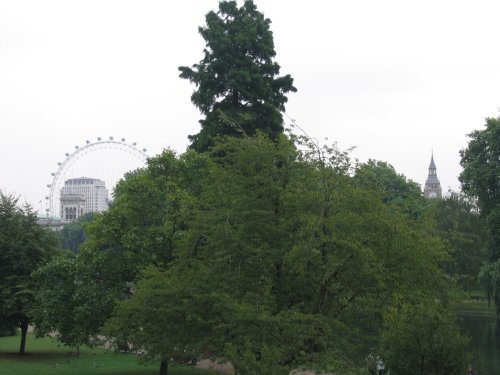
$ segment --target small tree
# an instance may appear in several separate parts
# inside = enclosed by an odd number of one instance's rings
[[[279,76],[280,66],[272,60],[276,56],[272,33],[269,28],[271,21],[258,11],[252,0],[246,0],[242,7],[238,7],[236,1],[221,1],[217,12],[211,11],[206,16],[206,27],[200,27],[199,31],[206,43],[203,59],[191,68],[185,66],[179,67],[181,78],[188,79],[198,87],[191,97],[192,102],[207,117],[200,121],[202,128],[198,134],[189,137],[192,142],[191,148],[201,152],[208,150],[213,144],[213,138],[224,135],[239,136],[243,134],[252,135],[259,130],[274,140],[283,130],[283,120],[280,111],[284,111],[284,106],[287,101],[286,93],[296,91],[291,75]]]
[[[75,256],[70,253],[58,257],[38,269],[33,275],[37,285],[35,308],[32,310],[36,336],[42,336],[56,331],[58,339],[63,343],[77,349],[82,344],[93,345],[101,343],[100,329],[113,310],[115,301],[123,298],[128,291],[126,283],[121,280],[121,274],[123,270],[110,254],[83,250]]]
[[[452,312],[434,301],[427,301],[414,305],[404,304],[400,307],[391,308],[385,316],[384,328],[381,335],[382,351],[382,357],[391,374],[396,375],[434,375],[465,374],[469,356],[465,351],[467,340],[460,332],[455,322],[455,318]]]
[[[37,224],[36,215],[29,205],[18,207],[18,198],[11,195],[6,195],[0,191],[0,318],[6,322],[21,328],[21,335],[20,354],[24,356],[28,326],[32,320],[31,310],[33,306],[35,297],[34,284],[31,273],[48,260],[56,253],[57,238],[54,233]]]

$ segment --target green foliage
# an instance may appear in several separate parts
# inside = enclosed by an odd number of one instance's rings
[[[17,328],[13,324],[2,319],[0,322],[0,337],[5,336],[13,336],[16,334],[17,330]]]
[[[35,285],[31,277],[31,273],[56,254],[57,239],[54,233],[37,224],[36,215],[29,205],[18,207],[18,198],[11,195],[7,195],[0,191],[0,318],[6,324],[20,327],[22,331],[20,354],[24,354],[24,347],[27,328],[32,319],[31,309],[34,303]]]
[[[108,253],[100,253],[83,250],[77,255],[68,254],[58,257],[35,272],[34,277],[37,284],[36,306],[33,310],[34,320],[37,336],[43,336],[55,332],[60,341],[69,346],[78,347],[85,344],[92,345],[101,343],[99,335],[100,329],[113,310],[115,301],[124,298],[129,291],[128,285],[122,280],[121,273],[122,268]]]
[[[496,310],[497,315],[500,315],[500,259],[494,262],[485,262],[481,268],[479,273],[478,280],[479,284],[483,287],[486,292],[489,304],[491,297],[495,300]]]
[[[132,283],[139,268],[148,264],[165,265],[177,256],[176,251],[185,241],[186,223],[190,210],[198,204],[196,197],[203,185],[208,161],[206,157],[191,151],[178,158],[173,151],[165,151],[161,154],[148,160],[148,167],[129,175],[126,180],[116,186],[114,203],[110,210],[104,213],[88,227],[89,236],[87,248],[99,251],[106,251],[124,265],[124,279]]]
[[[382,161],[378,161],[371,159],[366,163],[363,163],[357,167],[355,176],[365,188],[379,191],[383,202],[397,207],[399,211],[406,212],[413,218],[420,217],[427,203],[423,196],[419,185],[411,180],[408,181],[405,176],[397,173],[392,165]]]
[[[355,370],[364,360],[382,322],[382,313],[396,297],[417,303],[423,298],[448,298],[448,281],[441,272],[440,265],[447,255],[439,238],[433,234],[432,227],[424,216],[420,219],[409,217],[405,209],[384,202],[377,188],[367,189],[359,179],[350,176],[352,170],[348,154],[329,147],[307,149],[301,152],[284,136],[273,142],[263,134],[250,138],[227,138],[217,143],[205,163],[189,164],[192,176],[203,166],[203,183],[195,189],[186,212],[181,241],[176,242],[172,261],[157,265],[160,269],[147,269],[136,284],[131,298],[119,304],[106,331],[119,342],[126,341],[153,357],[190,358],[203,352],[208,356],[230,360],[240,374],[281,374],[301,366],[336,372],[341,368]],[[169,164],[162,160],[154,167],[163,171]],[[174,212],[165,212],[165,222],[169,221]]]
[[[475,204],[463,194],[451,192],[448,196],[438,200],[432,200],[435,212],[437,227],[440,234],[444,239],[452,257],[446,265],[446,269],[447,273],[458,278],[460,285],[466,290],[471,290],[477,286],[477,277],[482,264],[487,260],[488,254],[488,248],[491,242],[491,236],[484,221],[481,217]]]
[[[96,217],[87,227],[88,240],[76,256],[66,255],[56,259],[36,273],[38,308],[34,311],[38,336],[57,330],[60,340],[65,344],[76,347],[84,344],[93,345],[99,342],[100,331],[114,309],[115,302],[126,299],[132,292],[136,275],[142,267],[151,264],[164,266],[178,256],[177,250],[185,241],[187,207],[197,204],[192,195],[201,188],[205,171],[206,157],[190,151],[178,159],[172,151],[166,151],[156,157],[149,159],[147,168],[132,173],[116,187],[114,203],[108,211]]]
[[[486,128],[482,130],[477,130],[469,134],[470,140],[467,148],[460,152],[463,170],[459,178],[462,184],[463,191],[470,196],[477,198],[477,202],[481,213],[491,234],[492,239],[489,254],[489,260],[492,264],[491,266],[485,265],[480,273],[481,284],[485,286],[488,297],[493,296],[497,310],[500,314],[500,293],[492,293],[492,288],[496,288],[491,282],[494,278],[492,272],[495,268],[494,263],[500,259],[500,118],[486,118]]]
[[[414,305],[405,303],[398,307],[393,307],[387,311],[381,336],[382,348],[382,357],[391,374],[396,375],[434,375],[465,374],[470,354],[466,353],[467,340],[460,332],[456,324],[454,314],[437,302],[427,300]]]
[[[449,280],[443,274],[441,265],[448,258],[442,242],[435,232],[435,227],[412,184],[381,163],[367,167],[352,177],[353,167],[348,154],[333,147],[319,147],[300,137],[287,138],[283,135],[274,141],[259,132],[254,137],[219,139],[210,153],[201,154],[191,151],[179,156],[169,151],[149,160],[146,168],[129,175],[117,188],[114,205],[88,226],[89,239],[80,253],[55,260],[35,274],[40,286],[39,334],[57,330],[62,341],[71,345],[94,342],[103,333],[119,346],[127,342],[149,359],[172,359],[182,362],[203,356],[228,359],[240,374],[284,374],[301,366],[336,373],[359,373],[384,321],[384,311],[398,300],[416,305],[423,300],[447,301],[450,297]],[[399,188],[387,192],[395,179]]]
[[[92,221],[95,217],[97,213],[87,213],[76,221],[71,223],[66,224],[63,229],[59,233],[61,240],[61,245],[63,249],[67,249],[74,253],[78,252],[82,243],[86,240],[85,229],[86,224]]]
[[[493,261],[500,258],[500,118],[486,118],[486,128],[482,130],[477,130],[469,134],[470,140],[467,148],[460,152],[462,168],[464,168],[459,178],[462,184],[463,191],[470,196],[477,198],[478,205],[482,215],[484,216],[493,236],[494,240],[491,256]]]
[[[236,1],[220,1],[218,12],[212,11],[206,15],[206,26],[198,29],[205,41],[204,58],[191,68],[183,66],[179,68],[181,78],[188,79],[198,87],[191,97],[193,103],[207,117],[200,121],[202,128],[198,134],[189,137],[192,142],[191,147],[198,151],[206,151],[213,145],[214,137],[227,135],[231,136],[252,135],[259,130],[275,140],[283,130],[283,120],[280,111],[284,111],[284,106],[287,101],[286,93],[296,91],[291,75],[279,76],[280,66],[273,60],[275,53],[272,33],[269,28],[271,21],[258,11],[252,0],[246,0],[242,6],[238,7]]]
[[[211,306],[206,302],[211,300],[203,293],[211,293],[201,281],[201,275],[207,272],[206,268],[201,264],[192,264],[188,269],[182,270],[182,267],[171,267],[169,272],[165,272],[153,267],[146,268],[141,274],[141,278],[134,288],[134,294],[133,298],[121,302],[107,326],[104,332],[113,338],[117,346],[124,342],[131,343],[134,349],[142,352],[147,359],[159,359],[165,356],[173,358],[178,362],[190,362],[197,357],[203,349],[203,343],[209,330],[210,322],[200,320],[199,317],[207,313]],[[197,274],[198,278],[192,279],[193,272]]]

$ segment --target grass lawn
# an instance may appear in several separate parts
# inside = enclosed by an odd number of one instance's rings
[[[455,304],[454,309],[457,311],[474,312],[486,314],[495,315],[496,310],[495,309],[495,305],[492,303],[489,307],[487,303],[488,302],[484,302],[472,300],[466,300],[459,303]]]
[[[33,334],[28,334],[26,346],[26,356],[18,356],[20,340],[20,335],[9,337],[0,337],[0,375],[7,375],[125,375],[156,375],[159,371],[159,362],[150,362],[146,364],[139,364],[136,356],[132,354],[123,354],[99,348],[81,348],[79,356],[72,354],[70,348],[60,345],[55,339],[47,338],[36,339]],[[195,369],[189,366],[170,364],[169,369],[169,375],[215,375],[212,371]]]
[[[455,304],[454,308],[458,311],[465,312],[474,312],[484,314],[496,314],[496,309],[494,304],[492,300],[490,306],[489,306],[486,298],[483,291],[473,291],[469,293],[469,297]]]

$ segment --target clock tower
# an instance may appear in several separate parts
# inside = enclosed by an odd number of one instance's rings
[[[425,198],[442,198],[442,191],[440,183],[436,173],[436,168],[435,163],[433,157],[433,153],[431,156],[431,161],[429,166],[429,170],[427,179],[425,183],[424,194]]]

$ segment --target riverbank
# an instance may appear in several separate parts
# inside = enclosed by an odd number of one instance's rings
[[[496,317],[496,308],[492,301],[489,305],[487,299],[481,296],[474,295],[469,298],[463,300],[455,304],[453,307],[455,311],[458,315],[470,315],[489,316]]]

